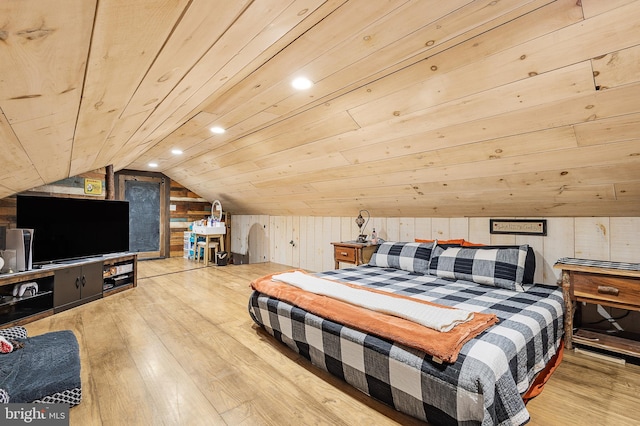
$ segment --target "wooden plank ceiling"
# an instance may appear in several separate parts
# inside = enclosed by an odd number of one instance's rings
[[[161,172],[209,200],[220,199],[226,211],[238,214],[353,216],[364,207],[373,215],[394,217],[525,216],[639,216],[640,198],[640,1],[602,0],[393,0],[3,0],[0,5],[0,198],[112,164],[114,168]],[[290,85],[297,76],[307,76],[315,85],[300,92]],[[227,129],[223,135],[210,132],[213,125]]]

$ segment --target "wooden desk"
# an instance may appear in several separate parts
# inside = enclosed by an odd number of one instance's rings
[[[585,345],[633,356],[640,357],[640,342],[611,335],[584,330],[579,330],[573,334],[573,319],[576,309],[576,302],[582,302],[636,311],[640,311],[640,271],[556,263],[554,267],[562,270],[562,283],[566,312],[564,328],[565,328],[565,345],[567,349],[572,349],[574,343]]]
[[[346,242],[335,242],[331,243],[334,247],[334,253],[335,269],[338,269],[340,262],[353,264],[357,266],[361,264],[368,263],[377,246],[366,243],[360,243],[352,241]]]

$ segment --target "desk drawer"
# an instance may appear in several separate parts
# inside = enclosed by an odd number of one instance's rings
[[[611,302],[624,305],[629,309],[633,309],[640,310],[640,279],[638,278],[615,276],[586,273],[571,271],[572,285],[572,292],[574,297],[581,298],[585,298]]]
[[[357,252],[356,248],[338,246],[334,246],[334,258],[336,261],[350,263],[356,263],[356,258]]]

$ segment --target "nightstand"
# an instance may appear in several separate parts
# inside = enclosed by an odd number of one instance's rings
[[[565,306],[565,345],[567,349],[572,349],[574,343],[628,355],[640,357],[640,342],[593,331],[578,329],[574,334],[573,329],[573,320],[577,302],[581,302],[635,311],[640,311],[640,271],[636,270],[617,269],[605,267],[568,264],[558,262],[554,267],[562,270],[562,283]]]
[[[334,251],[335,269],[338,269],[340,262],[353,264],[357,266],[366,263],[368,263],[377,246],[366,243],[360,243],[353,241],[349,241],[345,242],[335,242],[331,243],[334,247]]]

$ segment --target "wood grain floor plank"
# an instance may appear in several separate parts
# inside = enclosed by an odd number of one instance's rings
[[[345,383],[310,364],[307,360],[278,342],[252,321],[247,311],[251,280],[270,273],[293,269],[285,265],[273,263],[205,267],[183,257],[139,262],[139,287],[31,323],[26,326],[31,336],[63,328],[73,330],[79,341],[82,366],[83,402],[70,410],[70,425],[361,425],[416,425],[420,422],[368,397]],[[563,362],[550,380],[542,394],[528,404],[533,426],[598,424],[607,425],[633,425],[640,419],[636,396],[640,393],[640,367],[632,364],[622,366],[567,351]]]

